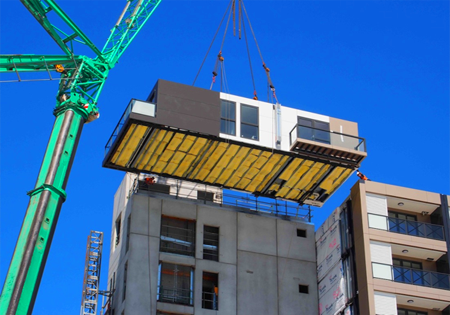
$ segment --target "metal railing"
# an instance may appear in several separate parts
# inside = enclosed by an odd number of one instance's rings
[[[381,229],[396,233],[427,238],[431,239],[440,240],[445,240],[443,226],[427,223],[409,220],[400,219],[391,217],[374,214],[368,214],[369,223],[369,227]]]
[[[218,310],[218,295],[214,294],[216,293],[206,292],[202,292],[202,307],[203,309]]]
[[[373,278],[376,278],[388,280],[401,283],[430,287],[439,289],[450,290],[450,275],[448,274],[441,273],[410,268],[398,266],[394,266],[385,264],[377,263],[372,263]]]
[[[118,136],[133,109],[133,108],[136,103],[140,104],[144,103],[155,106],[156,108],[156,104],[151,103],[138,100],[134,99],[132,99],[129,103],[123,114],[122,114],[121,118],[116,126],[105,147],[105,157],[113,143]]]
[[[289,134],[290,144],[291,146],[297,138],[299,138],[314,141],[321,143],[328,144],[358,151],[366,152],[366,148],[365,139],[360,137],[350,135],[321,129],[304,126],[298,124],[293,127]]]
[[[214,198],[215,202],[204,201],[205,204],[222,206],[226,205],[238,207],[271,215],[278,216],[283,216],[294,217],[306,221],[311,222],[312,214],[310,206],[304,205],[303,206],[290,202],[262,197],[256,197],[252,195],[244,193],[240,194],[232,194],[227,191],[222,191],[222,198]],[[152,191],[144,187],[148,186],[142,181],[135,180],[135,182],[129,192],[129,197],[134,194],[140,191]],[[176,189],[170,189],[170,195],[176,198],[183,198],[192,200],[189,196],[181,193]]]
[[[157,301],[162,302],[168,303],[172,303],[186,305],[193,305],[193,291],[188,289],[166,289],[161,286],[158,286]]]

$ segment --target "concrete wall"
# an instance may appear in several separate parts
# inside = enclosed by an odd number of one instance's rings
[[[315,250],[314,249],[314,226],[305,222],[283,220],[278,218],[249,213],[239,212],[236,208],[207,205],[195,200],[178,200],[168,195],[160,195],[157,199],[155,193],[147,192],[134,194],[128,200],[123,190],[128,190],[129,183],[125,180],[116,195],[117,199],[113,222],[120,211],[123,216],[122,240],[116,249],[111,248],[110,278],[116,272],[116,289],[113,306],[117,315],[123,311],[127,314],[156,314],[156,310],[182,314],[217,315],[257,314],[278,315],[287,315],[297,313],[312,315],[317,314],[318,306]],[[157,302],[158,266],[161,261],[194,267],[194,307]],[[159,252],[161,215],[196,220],[196,250],[195,257]],[[204,271],[218,274],[219,300],[219,311],[202,309],[202,276]],[[203,225],[219,227],[219,262],[203,260]],[[131,214],[130,238],[128,252],[126,248],[126,221]],[[124,267],[128,262],[126,298],[122,302],[123,290]],[[299,284],[309,286],[309,294],[299,293]],[[297,229],[306,230],[307,238],[297,237]]]

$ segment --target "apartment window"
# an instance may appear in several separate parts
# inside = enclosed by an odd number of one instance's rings
[[[229,101],[221,100],[221,127],[220,132],[226,134],[232,135],[235,136],[236,134],[236,104],[233,102]]]
[[[405,260],[401,259],[393,258],[393,265],[407,268],[418,269],[422,270],[422,263],[413,261]]]
[[[428,313],[426,312],[413,310],[401,309],[397,309],[397,314],[400,315],[428,315]]]
[[[204,229],[203,238],[204,236],[203,245],[203,259],[217,261],[219,260],[219,227],[208,226],[204,225]]]
[[[214,199],[214,193],[205,191],[197,191],[197,199],[200,200],[211,201],[211,203]]]
[[[241,104],[241,137],[254,140],[259,140],[259,117],[258,108],[252,106]]]
[[[193,268],[189,266],[179,265],[163,262],[162,262],[159,267],[158,291],[157,296],[157,300],[161,302],[189,305],[193,305],[193,301],[194,273]]]
[[[185,219],[162,216],[161,221],[161,234],[160,251],[190,256],[195,256],[195,221]]]
[[[115,243],[115,248],[119,245],[120,241],[121,227],[121,212],[116,220],[115,225],[115,238],[114,245]]]
[[[126,252],[128,252],[130,240],[131,221],[131,213],[128,217],[127,222],[127,233],[126,238],[127,236],[126,243]]]
[[[123,288],[123,292],[122,301],[124,301],[126,297],[126,292],[127,280],[127,276],[128,262],[126,262],[124,268],[124,273]]]
[[[219,295],[218,286],[218,273],[203,272],[202,282],[202,308],[207,309],[214,310],[218,310],[218,293]]]
[[[308,294],[309,294],[309,286],[307,285],[303,285],[299,284],[299,293]]]
[[[303,117],[298,117],[298,125],[297,129],[298,137],[299,138],[315,141],[327,144],[330,144],[330,132],[329,123],[315,120]]]
[[[306,238],[307,236],[307,231],[304,229],[297,229],[297,237],[301,237]]]

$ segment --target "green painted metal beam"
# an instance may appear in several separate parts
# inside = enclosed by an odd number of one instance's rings
[[[62,204],[66,197],[65,190],[81,133],[83,124],[98,118],[97,102],[110,71],[162,0],[129,0],[125,9],[101,53],[87,37],[53,0],[20,0],[56,42],[66,55],[0,55],[0,73],[54,71],[56,65],[62,65],[59,87],[56,97],[56,107],[54,111],[56,119],[35,188],[29,193],[31,197],[0,299],[0,315],[14,315],[31,314],[34,304]],[[79,37],[96,55],[94,59],[84,56],[75,56],[66,43],[76,41]],[[49,11],[54,11],[74,33],[63,38],[58,34],[63,32],[47,19]]]

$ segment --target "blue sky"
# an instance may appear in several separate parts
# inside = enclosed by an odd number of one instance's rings
[[[265,61],[269,67],[279,100],[282,105],[358,122],[360,135],[367,139],[368,156],[360,169],[374,181],[449,194],[449,1],[313,1],[247,0],[245,3]],[[33,313],[46,315],[78,314],[80,305],[86,241],[90,230],[104,231],[105,237],[101,287],[106,289],[113,195],[124,173],[101,168],[105,144],[131,98],[145,99],[158,78],[188,84],[192,83],[228,2],[220,0],[198,1],[164,0],[111,74],[99,101],[101,119],[85,126],[67,188],[68,197],[63,207]],[[54,120],[52,113],[57,82],[20,82],[0,85],[1,179],[0,195],[1,223],[1,254],[0,279],[3,283],[29,199],[25,192],[33,188]],[[0,6],[0,54],[61,54],[60,50],[19,1],[1,1]],[[125,4],[124,0],[123,1],[57,1],[97,46],[102,47]],[[251,98],[253,93],[244,42],[233,38],[230,31],[223,50],[230,93]],[[315,210],[314,222],[320,226],[325,217],[345,199],[357,178],[353,175],[323,208]],[[253,66],[260,100],[267,94],[265,76],[254,44],[250,41]],[[195,86],[209,88],[215,58],[220,44],[217,40]]]

